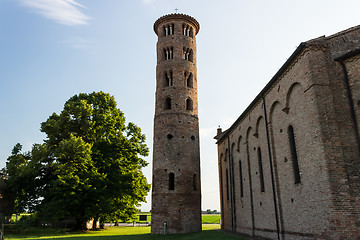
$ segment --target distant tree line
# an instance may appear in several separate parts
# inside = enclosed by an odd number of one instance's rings
[[[202,214],[218,214],[220,213],[216,210],[207,209],[207,210],[202,212]]]

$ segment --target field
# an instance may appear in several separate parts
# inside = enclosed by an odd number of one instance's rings
[[[9,235],[4,239],[8,240],[33,240],[37,239],[46,240],[54,239],[61,240],[161,240],[165,239],[174,240],[215,240],[219,239],[224,240],[245,240],[242,238],[235,235],[218,231],[220,225],[216,224],[205,224],[203,227],[203,231],[198,233],[166,235],[150,235],[150,227],[110,227],[100,231],[93,231],[77,233],[71,232],[65,233],[58,230],[50,229],[30,229],[19,234]]]
[[[205,224],[219,224],[220,222],[221,217],[220,214],[203,214],[202,217],[202,223]]]
[[[17,230],[5,229],[5,240],[33,240],[37,239],[46,240],[52,239],[65,240],[143,240],[147,239],[152,240],[164,239],[177,240],[187,240],[202,239],[210,240],[214,239],[231,240],[240,240],[241,238],[237,236],[219,231],[220,227],[219,222],[220,218],[220,214],[202,214],[203,231],[199,233],[167,235],[150,235],[150,226],[134,227],[108,227],[104,230],[83,232],[66,232],[62,229],[40,228],[24,228]],[[151,222],[151,213],[139,213],[136,217],[136,222],[144,223],[147,222]],[[139,221],[139,215],[147,215],[147,221]]]

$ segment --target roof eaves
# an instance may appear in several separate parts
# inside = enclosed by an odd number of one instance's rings
[[[247,114],[252,108],[264,95],[276,81],[286,70],[292,63],[303,50],[307,45],[307,43],[306,42],[302,42],[296,49],[292,54],[277,72],[267,84],[255,98],[239,117],[230,127],[219,136],[215,136],[215,139],[217,139],[216,145],[217,144],[223,141],[233,130],[236,126]]]

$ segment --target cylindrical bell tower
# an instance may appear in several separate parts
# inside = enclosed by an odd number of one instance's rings
[[[198,115],[197,86],[196,51],[196,35],[199,30],[199,24],[193,17],[182,14],[169,14],[158,19],[154,24],[154,30],[158,37],[157,48],[156,91],[156,101],[154,123],[153,158],[152,203],[151,233],[156,234],[184,233],[201,231],[201,195],[200,172],[199,132]]]

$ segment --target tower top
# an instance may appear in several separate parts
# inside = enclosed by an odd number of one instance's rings
[[[188,15],[184,14],[176,13],[174,13],[172,14],[165,15],[159,18],[154,24],[154,30],[156,34],[158,34],[157,31],[159,25],[165,22],[173,20],[181,20],[186,21],[191,24],[194,25],[195,29],[195,34],[199,33],[200,25],[196,19]]]

